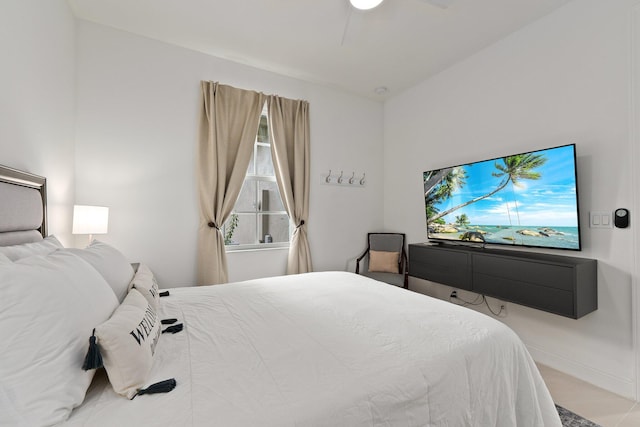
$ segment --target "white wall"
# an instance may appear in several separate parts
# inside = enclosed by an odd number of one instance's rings
[[[584,249],[579,256],[599,259],[599,309],[578,321],[508,303],[508,316],[504,321],[520,335],[536,360],[628,397],[635,397],[635,358],[631,287],[634,270],[633,229],[589,229],[588,211],[612,211],[618,207],[633,208],[633,167],[638,167],[638,158],[632,158],[630,127],[630,53],[632,0],[605,2],[598,0],[573,1],[550,15],[387,102],[385,106],[385,227],[405,227],[411,242],[426,241],[421,171],[540,148],[570,143],[577,143],[580,206]],[[450,288],[415,279],[409,285],[423,292],[443,298],[449,297]]]
[[[640,156],[640,120],[638,115],[640,110],[640,1],[633,7],[632,30],[632,57],[631,68],[632,80],[630,130],[631,134],[630,143],[631,147],[632,177],[633,186],[632,190],[633,210],[636,214],[640,211],[640,197],[637,193],[640,186],[640,170],[636,164]],[[639,283],[640,267],[638,258],[640,245],[640,228],[635,226],[633,231],[634,261],[634,268],[632,272],[632,294],[635,294],[632,302],[635,331],[635,340],[634,344],[636,356],[636,400],[640,400],[640,317],[638,312],[640,308],[640,292],[638,288]]]
[[[344,270],[348,259],[356,256],[365,247],[366,233],[382,227],[382,172],[383,108],[382,104],[317,85],[285,77],[84,21],[78,21],[78,104],[76,149],[77,203],[110,206],[110,229],[104,239],[119,248],[131,259],[146,262],[158,276],[161,285],[186,285],[195,283],[196,239],[198,220],[195,168],[201,80],[212,80],[238,87],[309,101],[311,134],[311,192],[308,231],[315,270]],[[285,273],[287,250],[258,251],[228,254],[230,281]],[[320,185],[320,174],[327,170],[366,171],[369,183],[362,189],[348,189]]]
[[[49,233],[58,236],[63,243],[71,244],[71,214],[74,201],[74,149],[75,103],[75,24],[73,16],[64,0],[39,1],[35,0],[3,0],[0,4],[0,49],[3,58],[0,73],[0,164],[28,171],[48,178]]]

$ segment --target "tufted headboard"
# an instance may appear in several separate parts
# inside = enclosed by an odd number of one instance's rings
[[[47,204],[46,185],[46,178],[26,172],[0,165],[0,246],[7,246],[37,241],[47,236],[47,221],[46,208]]]

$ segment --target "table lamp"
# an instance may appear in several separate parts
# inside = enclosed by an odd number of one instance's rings
[[[72,234],[89,234],[89,244],[93,239],[93,234],[106,234],[108,229],[108,207],[79,205],[74,205],[73,220]]]

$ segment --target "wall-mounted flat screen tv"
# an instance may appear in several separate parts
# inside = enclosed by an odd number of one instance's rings
[[[574,250],[581,250],[578,201],[575,144],[561,146],[423,172],[425,209],[428,239],[434,241],[535,247]]]

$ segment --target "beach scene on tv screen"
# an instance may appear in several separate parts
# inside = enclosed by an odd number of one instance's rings
[[[564,146],[442,169],[424,172],[423,177],[427,226],[427,235],[429,239],[509,245],[516,245],[580,250],[574,146]]]

